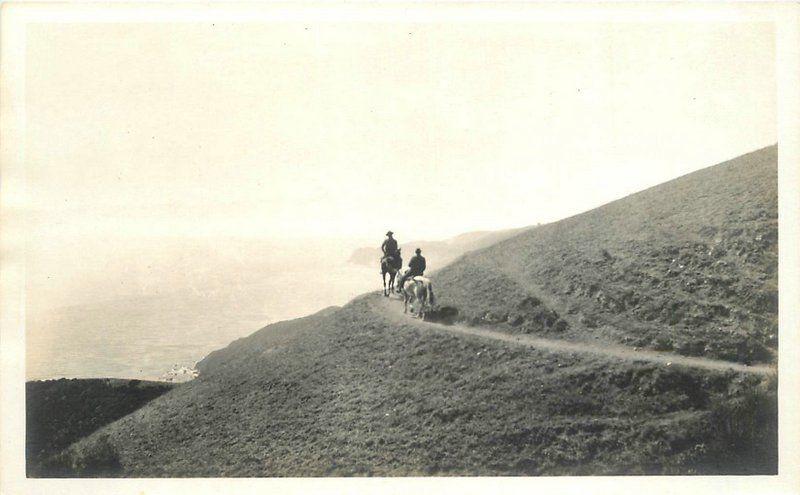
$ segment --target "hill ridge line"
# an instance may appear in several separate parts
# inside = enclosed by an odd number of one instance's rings
[[[448,325],[420,320],[403,314],[401,305],[397,299],[391,298],[386,299],[379,292],[373,297],[367,299],[371,308],[375,311],[407,324],[449,332],[531,347],[553,352],[586,354],[633,361],[642,361],[667,365],[675,365],[719,371],[726,371],[730,370],[744,373],[766,375],[777,372],[777,368],[770,365],[758,365],[752,366],[728,361],[699,357],[686,356],[670,353],[648,350],[635,350],[627,346],[569,341],[511,334],[485,328],[471,327],[459,324]]]

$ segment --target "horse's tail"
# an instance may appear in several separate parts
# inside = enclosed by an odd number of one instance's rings
[[[430,303],[431,305],[435,304],[435,300],[434,295],[432,282],[428,282],[428,290]]]

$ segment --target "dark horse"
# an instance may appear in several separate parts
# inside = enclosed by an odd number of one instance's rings
[[[396,255],[387,255],[381,258],[381,271],[383,279],[384,291],[384,296],[388,297],[389,293],[394,291],[395,277],[399,270],[400,263],[399,262],[399,255],[395,254]],[[389,275],[389,282],[387,286],[386,278],[387,272]]]

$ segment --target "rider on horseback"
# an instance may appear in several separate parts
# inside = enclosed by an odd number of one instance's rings
[[[397,240],[393,238],[393,232],[389,230],[386,234],[387,238],[383,242],[381,248],[384,255],[391,255],[395,253],[398,249],[398,245]]]
[[[422,276],[426,268],[426,260],[421,254],[421,249],[417,248],[415,251],[415,256],[411,258],[408,266],[409,268],[405,273],[401,274],[400,278],[396,286],[399,292],[402,288],[405,280],[417,276]]]
[[[398,269],[402,266],[402,260],[399,247],[396,239],[393,238],[393,231],[388,231],[386,235],[388,237],[383,242],[381,247],[383,254],[382,260],[390,258],[391,260],[391,265]]]

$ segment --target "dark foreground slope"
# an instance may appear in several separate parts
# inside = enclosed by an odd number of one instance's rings
[[[126,415],[173,388],[171,383],[115,379],[59,379],[26,383],[26,470],[28,476],[69,474],[61,472],[50,463],[50,458],[72,443],[100,428]]]
[[[536,348],[447,330],[445,326],[423,325],[387,310],[380,295],[370,294],[310,317],[272,325],[207,357],[199,366],[202,375],[69,447],[58,460],[76,475],[94,475],[93,467],[104,466],[106,475],[139,476],[492,475],[679,473],[775,473],[777,466],[777,378],[741,371],[722,371]],[[550,226],[542,227],[461,259],[435,276],[436,292],[468,322],[508,332],[527,332],[603,345],[607,342],[661,345],[648,339],[663,338],[678,352],[686,341],[691,353],[724,358],[729,354],[713,346],[730,338],[746,343],[736,358],[750,359],[749,350],[772,345],[762,326],[775,321],[768,297],[774,274],[774,150],[770,148]],[[664,308],[646,317],[640,308],[659,304]],[[682,288],[694,279],[694,293]],[[703,256],[699,244],[713,252]]]
[[[478,252],[465,255],[434,277],[442,305],[456,307],[460,319],[476,325],[502,326],[508,331],[584,340],[591,339],[742,362],[771,362],[777,348],[778,325],[777,246],[777,146],[772,146],[680,178],[570,218],[534,229]]]

